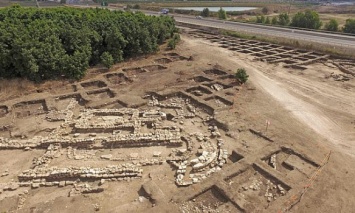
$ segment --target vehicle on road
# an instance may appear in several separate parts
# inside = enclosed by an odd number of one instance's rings
[[[168,14],[169,13],[169,9],[162,9],[160,12],[160,14]]]

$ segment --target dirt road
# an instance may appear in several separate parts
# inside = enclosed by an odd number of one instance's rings
[[[336,68],[329,67],[322,64],[309,65],[307,69],[302,71],[285,69],[281,66],[258,61],[253,61],[253,57],[245,54],[238,53],[218,47],[205,40],[189,40],[191,46],[198,46],[198,43],[210,46],[216,54],[221,54],[245,68],[250,76],[250,80],[256,87],[268,93],[272,98],[280,103],[299,120],[312,129],[331,143],[322,145],[331,147],[355,157],[355,144],[351,143],[355,140],[355,83],[354,78],[347,82],[336,82],[329,77],[330,73],[336,73],[340,71]]]

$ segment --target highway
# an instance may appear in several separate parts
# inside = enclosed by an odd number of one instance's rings
[[[355,50],[355,36],[328,33],[295,29],[277,27],[244,23],[227,21],[213,19],[207,18],[198,19],[192,16],[181,15],[177,14],[169,14],[170,16],[174,16],[174,18],[177,22],[193,24],[201,26],[213,27],[216,28],[236,31],[256,34],[260,35],[273,36],[279,37],[299,40],[304,41],[309,41],[318,43],[323,44],[327,44],[333,46],[334,48],[339,47],[343,47],[350,48]],[[159,12],[145,11],[141,11],[149,15],[159,15]]]

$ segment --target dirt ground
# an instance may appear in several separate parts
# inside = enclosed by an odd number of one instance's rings
[[[104,109],[122,109],[126,107],[142,110],[150,109],[146,95],[153,92],[162,97],[161,103],[169,103],[171,94],[177,93],[196,107],[198,118],[179,120],[172,124],[180,127],[182,134],[198,132],[209,135],[209,123],[205,121],[205,117],[212,116],[224,142],[223,149],[228,150],[228,160],[219,171],[198,182],[188,186],[178,186],[176,169],[166,161],[161,165],[144,166],[142,178],[123,181],[106,181],[103,185],[100,179],[92,181],[79,180],[76,184],[84,183],[101,187],[104,191],[97,193],[86,193],[69,196],[73,186],[16,187],[12,190],[3,187],[17,183],[19,173],[34,167],[33,162],[45,154],[47,149],[34,148],[30,151],[18,149],[0,149],[0,212],[220,212],[279,212],[287,209],[291,212],[352,212],[355,207],[354,182],[355,142],[355,79],[351,75],[348,80],[336,81],[334,75],[344,75],[329,59],[303,65],[304,69],[286,68],[284,63],[268,63],[252,55],[223,48],[205,38],[195,38],[193,30],[185,29],[181,41],[176,50],[170,51],[162,47],[159,53],[121,63],[108,70],[96,68],[90,69],[88,75],[80,82],[63,81],[34,85],[30,82],[20,84],[18,79],[11,82],[2,79],[0,83],[12,89],[1,86],[0,103],[0,137],[23,141],[39,136],[45,137],[62,123],[45,120],[49,112],[65,110],[70,102],[66,97],[73,97],[78,103],[73,110],[74,117],[80,120],[80,110],[85,108]],[[60,168],[72,166],[83,167],[91,166],[103,168],[107,165],[118,165],[121,161],[106,161],[99,158],[103,155],[112,155],[121,159],[133,152],[147,159],[156,151],[160,151],[164,160],[177,150],[165,146],[87,149],[73,146],[59,149],[60,156],[52,159],[44,168]],[[242,86],[231,77],[238,68],[246,68],[250,80]],[[193,138],[193,152],[201,150],[196,144],[204,146]],[[149,133],[150,129],[142,127],[140,131]],[[174,110],[166,109],[166,113],[175,114]],[[98,131],[96,138],[107,133]],[[76,138],[75,132],[70,132],[69,137]],[[81,133],[78,138],[86,137],[86,133]],[[190,156],[189,161],[200,154]],[[102,122],[100,117],[93,122]],[[149,189],[154,192],[148,196]]]

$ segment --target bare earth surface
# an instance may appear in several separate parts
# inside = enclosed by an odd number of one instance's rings
[[[294,52],[285,48],[220,37],[184,28],[181,42],[175,51],[162,50],[157,54],[119,64],[109,70],[91,69],[86,78],[79,82],[55,82],[39,85],[6,82],[12,89],[1,87],[0,105],[0,212],[254,212],[352,212],[355,207],[354,159],[355,155],[355,97],[354,62],[333,58],[316,53]],[[240,85],[232,76],[238,68],[245,68],[250,77],[246,84]],[[282,59],[276,51],[281,51]]]

